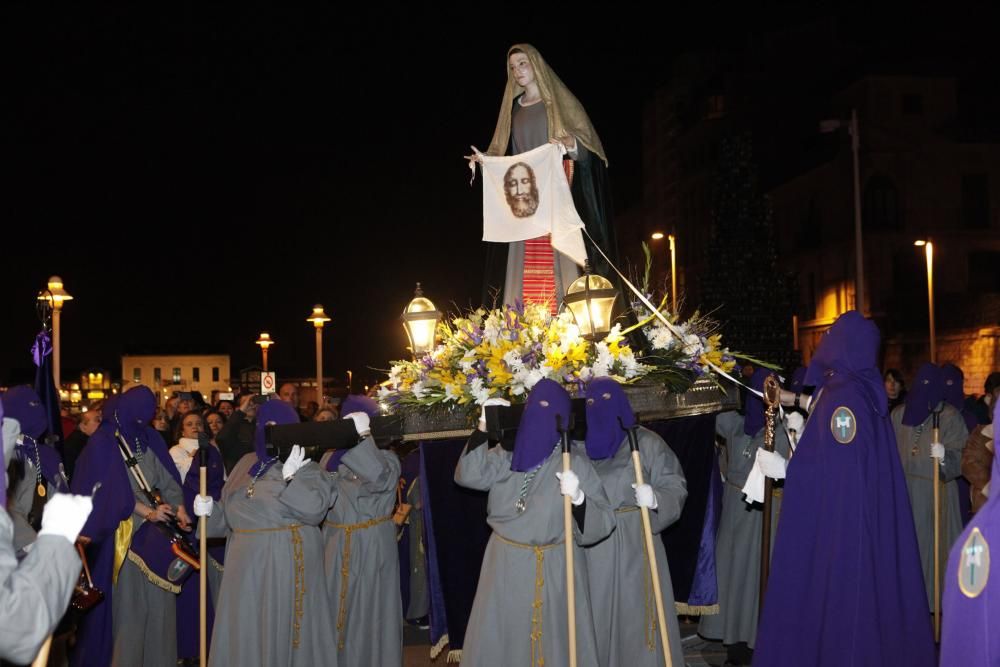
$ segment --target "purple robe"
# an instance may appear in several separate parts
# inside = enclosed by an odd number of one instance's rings
[[[787,471],[781,517],[774,548],[769,581],[756,644],[754,667],[797,665],[841,667],[856,665],[905,665],[909,667],[932,667],[936,661],[914,525],[881,376],[875,365],[879,342],[878,328],[853,310],[841,316],[824,337],[812,361],[805,383],[822,389]]]
[[[1000,492],[994,491],[988,501],[975,515],[952,547],[945,572],[945,587],[943,596],[941,658],[941,667],[963,667],[977,665],[1000,665],[1000,573],[990,573],[992,556],[1000,554],[1000,536]],[[999,444],[1000,406],[994,411],[994,447]],[[1000,457],[994,456],[991,480],[1000,479]]]
[[[69,661],[75,667],[102,667],[111,663],[113,646],[112,625],[113,570],[115,549],[114,538],[120,522],[132,516],[136,500],[115,436],[116,418],[121,424],[121,430],[134,449],[137,439],[144,449],[152,449],[159,459],[169,462],[168,470],[176,470],[162,439],[148,424],[155,408],[155,397],[147,387],[137,387],[124,394],[104,409],[105,419],[89,440],[77,462],[71,488],[74,494],[90,495],[96,483],[102,484],[93,498],[93,509],[80,534],[93,540],[87,549],[88,562],[94,585],[105,593],[105,599],[81,617],[76,642]]]

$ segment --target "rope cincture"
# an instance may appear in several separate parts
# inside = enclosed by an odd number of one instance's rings
[[[531,641],[531,667],[545,667],[542,640],[542,623],[543,617],[542,610],[544,601],[542,597],[544,589],[544,558],[545,552],[553,548],[563,545],[564,539],[555,543],[543,545],[533,545],[521,543],[505,538],[497,533],[493,533],[499,541],[514,547],[524,549],[530,549],[535,553],[536,559],[535,586],[535,596],[532,605],[532,621],[530,637]]]
[[[338,524],[328,521],[324,521],[325,525],[344,531],[344,543],[342,557],[340,603],[336,627],[338,634],[338,651],[345,649],[345,635],[344,630],[346,625],[347,609],[347,598],[349,582],[350,566],[351,536],[354,531],[366,529],[392,520],[393,515],[378,518],[355,524]]]
[[[290,531],[292,541],[295,575],[293,631],[292,645],[294,650],[300,647],[301,623],[304,611],[305,573],[303,544],[300,532],[301,524],[291,524],[293,525],[273,528],[249,529],[234,529],[233,532],[237,534],[258,534]]]

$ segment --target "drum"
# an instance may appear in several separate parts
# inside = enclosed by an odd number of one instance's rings
[[[127,558],[135,564],[151,582],[163,589],[176,594],[180,592],[182,584],[193,572],[199,569],[198,554],[190,544],[168,526],[152,522],[145,522],[136,532],[132,539]]]

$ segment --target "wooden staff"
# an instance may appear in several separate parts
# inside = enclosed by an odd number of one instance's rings
[[[673,667],[669,641],[666,626],[666,618],[659,576],[648,508],[640,506],[640,512],[646,549],[656,606],[659,631],[664,654],[664,662],[666,667]],[[642,469],[636,433],[637,425],[627,429],[619,416],[619,424],[627,432],[631,452],[634,471],[637,486],[644,484]]]
[[[206,667],[207,663],[207,528],[207,517],[203,516],[199,518],[200,544],[200,589],[199,593],[200,615],[200,643],[199,647],[200,667]],[[199,449],[199,495],[207,496],[207,458],[208,453],[207,446],[203,443]]]
[[[933,584],[934,606],[934,630],[935,642],[940,642],[941,622],[940,561],[940,488],[939,463],[938,459],[932,458],[933,471],[932,476],[933,493],[934,551],[934,577]],[[940,411],[933,411],[933,431],[932,444],[938,444],[940,436],[939,421]]]
[[[771,513],[773,480],[765,475],[761,543],[758,613],[762,613],[769,574],[771,522]],[[773,452],[777,412],[780,399],[780,386],[774,374],[769,374],[764,383],[763,400],[766,406],[766,419],[763,448],[769,452]]]
[[[570,667],[577,667],[575,606],[574,569],[572,499],[568,496],[563,496],[564,506],[564,520],[565,542],[567,606],[568,618],[569,662]],[[570,425],[563,429],[561,416],[556,414],[557,428],[561,434],[562,450],[562,463],[564,475],[571,471],[569,429]]]
[[[32,667],[46,667],[51,647],[52,639],[52,635],[49,635],[43,644],[38,654],[32,663]]]

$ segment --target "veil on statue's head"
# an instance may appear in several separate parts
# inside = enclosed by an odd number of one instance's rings
[[[509,66],[509,60],[512,53],[519,51],[526,55],[534,71],[534,75],[546,110],[549,138],[573,136],[607,165],[607,159],[601,142],[582,105],[544,60],[538,50],[529,44],[515,44],[508,51],[505,63],[507,71],[507,82],[495,131],[487,153],[494,156],[506,154],[510,138],[512,109],[516,98],[525,91],[514,79]]]

